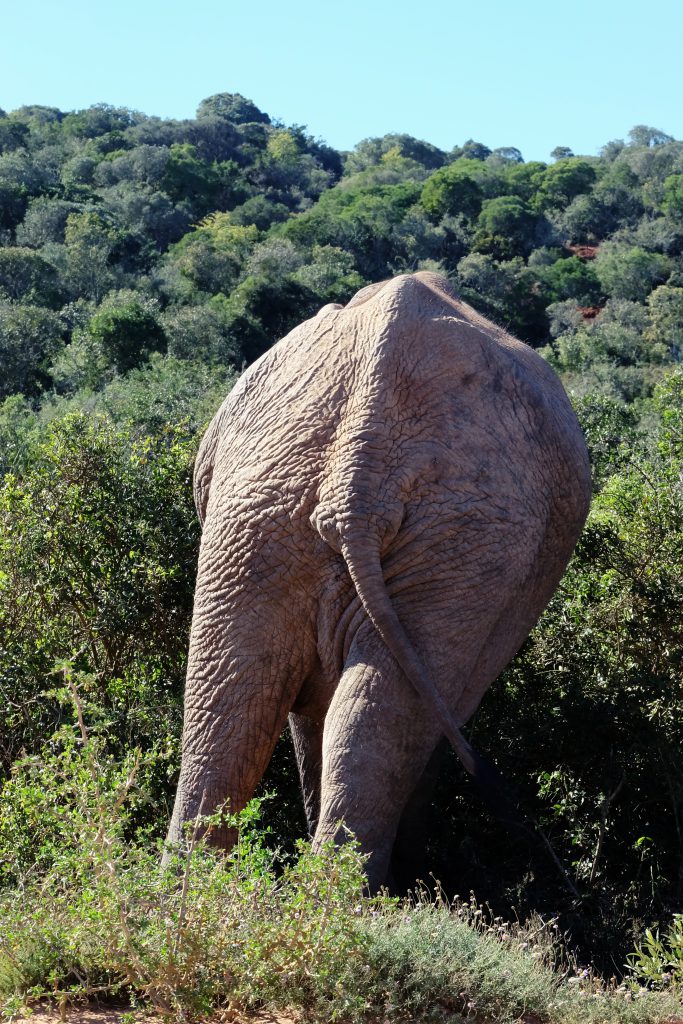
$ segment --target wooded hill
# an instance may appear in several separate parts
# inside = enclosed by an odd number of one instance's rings
[[[204,99],[192,121],[165,120],[101,104],[75,113],[31,105],[0,117],[0,468],[6,475],[0,498],[0,764],[5,781],[0,809],[0,880],[9,886],[50,861],[55,843],[63,843],[58,796],[50,796],[54,728],[70,719],[55,688],[54,664],[67,660],[84,681],[89,711],[120,755],[134,747],[154,753],[130,827],[141,834],[163,834],[177,766],[182,685],[198,535],[189,484],[197,436],[240,370],[325,302],[344,302],[363,284],[417,268],[444,272],[469,302],[542,352],[563,377],[585,428],[593,460],[596,498],[587,530],[557,597],[514,664],[485,700],[470,732],[511,778],[550,833],[582,902],[524,837],[508,837],[478,809],[455,763],[442,779],[425,865],[461,891],[470,886],[502,908],[560,910],[579,944],[596,954],[628,948],[633,919],[664,921],[683,899],[683,543],[683,376],[678,368],[683,340],[683,143],[644,125],[590,157],[557,147],[549,163],[525,162],[516,148],[491,149],[470,139],[449,152],[404,134],[366,140],[344,154],[310,137],[302,126],[284,126],[235,93]],[[301,824],[293,762],[283,740],[269,778],[281,793],[269,813],[279,839],[289,842]]]

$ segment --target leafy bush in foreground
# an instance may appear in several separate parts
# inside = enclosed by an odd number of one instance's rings
[[[122,748],[158,749],[168,761],[175,760],[199,528],[191,497],[191,467],[196,443],[194,432],[182,425],[140,438],[102,418],[77,415],[55,423],[31,453],[29,466],[21,478],[6,476],[0,490],[0,778],[20,754],[36,752],[63,719],[59,706],[47,693],[54,662],[69,658],[77,669],[92,676],[87,692],[107,722],[108,736]],[[169,783],[160,764],[157,792]]]
[[[523,927],[488,919],[475,902],[402,901],[364,895],[363,862],[352,840],[338,850],[328,844],[316,852],[301,843],[296,861],[279,866],[255,826],[259,808],[253,805],[229,822],[238,829],[238,843],[227,858],[209,850],[198,834],[216,819],[197,821],[164,869],[160,866],[158,849],[125,839],[129,806],[143,758],[137,752],[119,763],[109,755],[104,738],[86,724],[78,681],[65,666],[60,699],[72,702],[75,725],[64,725],[42,757],[42,769],[54,776],[46,801],[57,797],[54,856],[47,870],[25,873],[18,890],[5,890],[0,900],[0,995],[6,1013],[15,1014],[32,1001],[49,995],[61,1004],[96,994],[126,994],[179,1021],[223,1007],[233,1012],[262,1006],[299,1009],[312,1021],[376,1019],[380,1015],[406,1020],[455,1014],[501,1024],[511,1024],[527,1014],[562,1024],[583,1022],[655,1024],[682,1006],[674,993],[654,993],[630,985],[607,989],[587,971],[579,971],[563,959],[556,927],[538,919]]]

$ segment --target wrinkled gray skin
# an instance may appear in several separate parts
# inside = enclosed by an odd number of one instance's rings
[[[469,770],[476,770],[473,752],[459,732],[490,685],[518,650],[555,589],[584,523],[590,496],[589,466],[583,437],[560,382],[542,358],[455,298],[444,278],[421,272],[362,289],[346,307],[328,306],[273,347],[244,374],[217,414],[203,441],[195,469],[195,497],[203,528],[187,676],[182,766],[169,840],[179,841],[183,824],[229,800],[232,809],[241,809],[254,793],[289,714],[309,822],[317,843],[338,834],[341,819],[367,851],[370,885],[383,882],[401,815],[442,735],[448,737]],[[232,835],[216,831],[212,840],[227,847]]]

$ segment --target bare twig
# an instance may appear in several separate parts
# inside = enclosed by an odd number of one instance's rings
[[[611,794],[606,794],[602,802],[601,822],[597,841],[589,878],[589,883],[593,883],[607,828],[607,824],[611,805],[618,795],[624,785],[625,779],[625,772],[622,772],[622,776],[616,787]]]

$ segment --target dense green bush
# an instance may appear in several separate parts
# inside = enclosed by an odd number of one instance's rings
[[[535,918],[525,926],[491,918],[475,901],[447,903],[440,894],[434,905],[423,891],[407,902],[364,895],[363,863],[350,836],[340,850],[328,843],[316,852],[301,842],[296,860],[280,863],[257,829],[258,805],[253,803],[238,817],[227,815],[239,838],[227,858],[210,851],[197,835],[226,814],[195,822],[163,868],[156,850],[129,837],[130,809],[145,795],[141,785],[146,758],[134,749],[118,761],[108,751],[99,707],[86,704],[81,690],[89,682],[65,665],[57,695],[72,714],[40,755],[23,763],[15,773],[0,822],[0,842],[11,842],[11,810],[28,809],[48,862],[26,870],[17,847],[22,900],[10,891],[0,895],[0,999],[6,1015],[17,1015],[35,1000],[50,996],[64,1012],[69,1001],[85,997],[124,994],[178,1021],[224,1009],[231,1013],[255,1008],[298,1009],[312,1021],[394,1019],[413,1020],[438,1009],[507,1024],[529,1015],[565,1024],[594,1020],[607,1024],[654,1024],[681,1006],[674,993],[651,993],[635,984],[609,988],[565,957],[555,923]],[[665,953],[647,937],[648,947],[635,953],[637,978],[650,966],[649,981]]]
[[[96,694],[111,714],[112,728],[121,745],[158,746],[175,760],[183,674],[199,531],[191,499],[191,467],[196,443],[194,434],[183,426],[166,428],[155,436],[136,439],[104,419],[77,415],[49,426],[45,439],[37,439],[21,479],[7,476],[0,492],[0,762],[5,774],[18,754],[36,750],[60,722],[59,706],[44,693],[52,688],[51,675],[56,661],[70,658],[76,669],[91,673]]]

